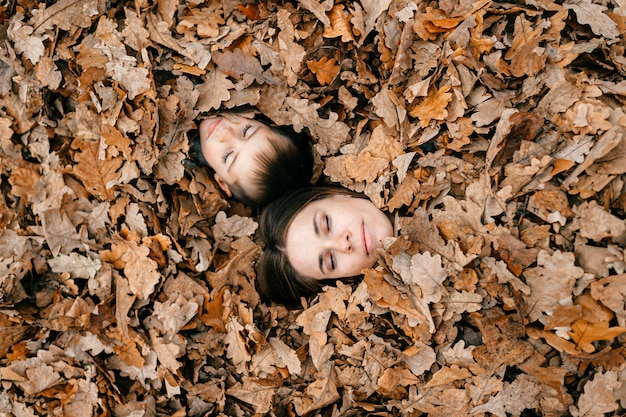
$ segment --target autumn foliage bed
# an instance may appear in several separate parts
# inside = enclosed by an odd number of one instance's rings
[[[238,1],[177,1],[16,0],[0,5],[2,32],[0,67],[0,414],[20,416],[191,416],[304,415],[479,416],[606,416],[626,413],[626,225],[625,58],[626,4],[621,0],[547,2],[362,0]],[[380,207],[395,214],[403,236],[389,241],[377,268],[365,271],[363,279],[338,284],[294,310],[262,302],[254,288],[254,263],[262,250],[255,236],[257,213],[222,196],[206,169],[183,165],[198,115],[250,104],[276,122],[310,134],[316,151],[315,177],[367,194]]]

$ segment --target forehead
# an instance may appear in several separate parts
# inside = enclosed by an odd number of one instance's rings
[[[316,238],[314,224],[314,217],[316,212],[320,209],[322,204],[327,199],[311,202],[295,215],[287,230],[285,237],[285,254],[294,269],[305,276],[314,277],[318,272],[318,254],[315,245]]]

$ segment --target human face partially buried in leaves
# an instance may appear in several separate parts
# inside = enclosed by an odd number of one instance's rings
[[[228,196],[232,196],[231,188],[235,185],[239,185],[247,195],[255,195],[255,173],[259,168],[259,155],[264,154],[270,159],[276,157],[276,147],[280,147],[283,142],[288,142],[287,138],[275,132],[268,126],[259,121],[238,115],[227,113],[219,116],[205,119],[200,123],[199,132],[203,156],[215,173],[215,179],[220,187]]]
[[[285,253],[293,268],[299,273],[315,280],[346,278],[360,274],[362,269],[372,267],[376,261],[375,249],[382,247],[382,239],[393,236],[393,227],[388,217],[369,200],[339,194],[311,202],[296,215],[287,230],[285,242]]]

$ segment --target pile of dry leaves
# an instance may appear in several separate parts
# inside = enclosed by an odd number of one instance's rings
[[[17,416],[311,416],[606,416],[626,413],[626,138],[626,57],[626,2],[622,0],[530,0],[502,3],[485,0],[283,0],[195,1],[15,0],[0,6],[2,33],[0,69],[0,414]],[[254,264],[262,249],[255,237],[257,213],[222,196],[207,169],[183,165],[197,116],[250,103],[277,123],[308,133],[314,141],[316,177],[367,194],[378,206],[395,214],[403,236],[389,240],[376,268],[365,271],[363,279],[330,287],[295,311],[262,302],[254,287]]]

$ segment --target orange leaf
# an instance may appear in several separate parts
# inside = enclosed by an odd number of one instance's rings
[[[344,42],[354,41],[353,34],[351,28],[350,20],[352,16],[349,12],[345,11],[343,5],[340,4],[333,7],[333,9],[329,12],[328,16],[331,24],[330,27],[325,27],[323,36],[327,38],[332,38],[341,36],[341,41]]]
[[[245,14],[247,18],[253,21],[259,20],[260,18],[259,9],[258,5],[253,4],[250,4],[246,5],[238,5],[237,7],[241,12]]]
[[[129,340],[126,343],[118,345],[114,345],[113,349],[121,361],[130,366],[135,366],[140,369],[143,368],[145,361],[138,349],[135,342]]]
[[[448,32],[455,28],[458,24],[464,20],[464,18],[456,17],[458,18],[440,18],[425,20],[424,22],[424,26],[429,32],[434,33],[439,33]]]
[[[452,94],[448,92],[450,90],[450,86],[446,85],[427,97],[420,103],[414,107],[409,113],[411,117],[417,117],[420,121],[422,127],[426,127],[431,120],[444,120],[448,113],[446,109],[452,98]]]
[[[335,58],[328,59],[327,57],[324,57],[318,61],[314,60],[307,62],[307,66],[312,73],[316,75],[317,80],[321,85],[325,85],[329,84],[335,77],[339,71],[339,67]]]
[[[550,175],[554,176],[571,168],[575,163],[572,161],[564,159],[556,159],[553,164],[553,168]]]
[[[604,321],[596,323],[591,323],[582,319],[572,323],[572,331],[568,333],[576,343],[578,348],[588,353],[595,352],[595,347],[591,344],[595,341],[602,340],[610,340],[623,333],[626,332],[626,327],[615,327],[609,328],[608,322]]]
[[[112,184],[120,178],[121,174],[118,170],[123,165],[123,158],[119,157],[111,159],[100,159],[99,152],[99,142],[95,141],[79,141],[80,153],[76,153],[74,157],[76,163],[73,167],[73,172],[83,183],[88,192],[93,195],[97,196],[102,200],[112,200],[114,196]]]

